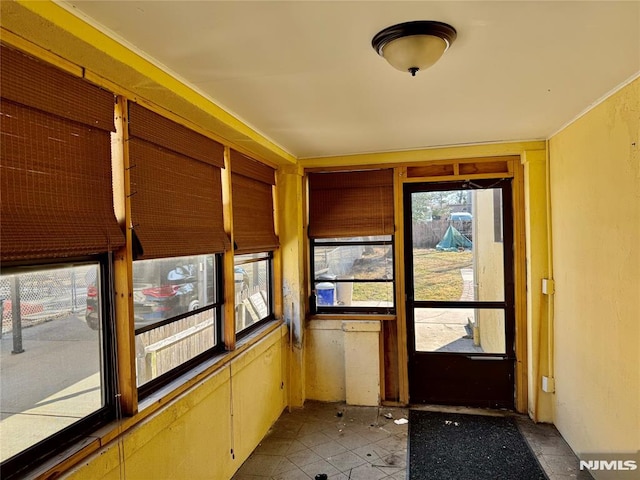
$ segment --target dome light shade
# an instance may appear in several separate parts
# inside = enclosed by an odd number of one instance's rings
[[[423,70],[433,65],[449,47],[457,36],[456,30],[451,26],[442,22],[428,21],[414,21],[399,24],[388,27],[376,34],[372,40],[372,45],[376,52],[384,58],[396,69],[410,72],[413,77],[419,70]]]

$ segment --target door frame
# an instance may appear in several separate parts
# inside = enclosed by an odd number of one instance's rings
[[[525,198],[525,178],[524,169],[520,153],[509,153],[496,156],[454,158],[411,163],[396,167],[394,186],[395,194],[396,244],[400,246],[404,245],[404,215],[402,190],[404,184],[415,182],[430,182],[456,180],[470,180],[484,178],[512,178],[514,237],[515,324],[515,353],[516,357],[515,376],[515,410],[520,413],[527,413],[529,398],[527,316]],[[397,373],[398,405],[409,405],[408,380],[408,356],[406,338],[404,273],[404,248],[396,248],[396,298],[397,312],[395,348],[398,368]],[[385,392],[382,388],[383,399]]]
[[[404,225],[405,285],[405,316],[407,341],[409,393],[411,403],[441,403],[493,408],[515,409],[515,306],[513,220],[513,209],[512,178],[495,179],[478,179],[472,182],[461,180],[441,182],[415,182],[403,185],[403,206],[404,218],[410,219]],[[425,298],[415,298],[415,282],[413,263],[414,254],[413,235],[413,194],[421,192],[471,191],[493,189],[502,193],[499,211],[502,228],[501,241],[503,254],[502,265],[503,300],[486,301],[436,300]],[[505,352],[500,354],[486,353],[422,351],[415,348],[415,310],[431,308],[472,309],[500,310],[504,312],[504,323]],[[424,380],[418,384],[416,378]],[[420,368],[420,372],[411,370]]]

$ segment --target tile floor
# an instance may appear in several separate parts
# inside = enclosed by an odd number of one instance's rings
[[[325,473],[330,480],[353,480],[406,479],[407,424],[399,425],[394,421],[408,416],[407,408],[369,407],[348,406],[343,403],[324,403],[307,401],[304,408],[284,412],[252,454],[234,476],[232,480],[320,480]],[[551,480],[592,479],[588,472],[579,472],[577,458],[555,428],[551,425],[534,423],[524,416],[516,416],[519,427]],[[456,412],[474,412],[474,410],[457,408],[421,407]]]

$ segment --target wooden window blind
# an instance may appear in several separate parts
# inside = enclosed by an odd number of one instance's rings
[[[111,168],[111,143],[110,132],[114,130],[114,95],[67,73],[7,46],[0,46],[0,143],[1,241],[0,260],[4,262],[81,256],[114,250],[125,244],[124,235],[114,216]]]
[[[222,252],[228,248],[229,241],[224,231],[222,208],[221,169],[224,165],[224,148],[221,144],[134,103],[129,103],[129,142],[132,224],[136,240],[135,259],[144,259],[170,257]]]
[[[235,251],[239,254],[271,251],[278,247],[279,243],[274,230],[274,209],[272,188],[275,183],[275,169],[249,158],[231,149],[232,194],[234,240],[236,247]]]
[[[333,238],[394,234],[393,171],[390,169],[371,171],[316,173],[309,173],[309,237],[314,238]]]

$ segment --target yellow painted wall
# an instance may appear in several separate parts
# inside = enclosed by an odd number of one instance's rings
[[[555,306],[555,425],[578,454],[584,453],[637,451],[640,447],[640,79],[636,79],[550,139],[551,190],[554,272],[556,283]]]
[[[283,387],[284,355],[287,350],[287,329],[283,327],[274,332],[169,405],[141,423],[67,473],[63,478],[78,480],[152,479],[156,480],[199,479],[205,480],[230,478],[258,444],[286,406],[286,395]]]
[[[553,400],[552,387],[546,393],[542,388],[542,376],[553,377],[549,360],[549,347],[553,300],[552,296],[543,294],[542,289],[542,280],[551,278],[549,240],[547,178],[547,157],[545,149],[525,151],[522,157],[525,179],[524,189],[526,236],[527,328],[527,360],[529,365],[527,410],[533,419],[540,422],[553,422]]]
[[[503,243],[495,241],[494,230],[494,220],[493,189],[474,191],[474,236],[473,240],[474,248],[474,273],[477,283],[478,301],[489,301],[504,300],[504,294]],[[502,310],[490,310],[478,309],[476,313],[476,319],[479,330],[480,340],[480,345],[485,353],[505,353],[505,319]]]
[[[220,139],[279,165],[278,193],[283,272],[283,310],[286,323],[292,327],[291,364],[286,363],[288,344],[274,333],[259,344],[268,346],[261,355],[229,365],[123,436],[121,449],[113,443],[77,468],[69,478],[119,478],[123,468],[133,479],[138,472],[164,474],[188,467],[191,478],[228,478],[288,402],[281,384],[290,375],[290,405],[302,405],[306,398],[341,399],[345,396],[335,384],[337,365],[326,360],[325,344],[333,342],[328,333],[317,334],[305,327],[305,263],[302,177],[295,158],[168,75],[51,2],[4,2],[0,3],[3,28],[83,68],[95,79],[101,77],[115,86],[165,108],[217,135]],[[636,81],[550,139],[555,266],[557,284],[555,338],[557,392],[555,396],[556,424],[578,452],[639,446],[640,334],[638,324],[640,308],[639,257],[640,209],[638,144],[640,83]],[[300,164],[307,167],[409,163],[443,159],[512,154],[544,148],[540,141],[515,144],[480,145],[418,151],[302,160]],[[530,355],[531,366],[544,354],[544,341]],[[168,444],[183,455],[173,463],[166,454]],[[261,386],[260,402],[253,402],[256,384]],[[538,322],[530,332],[530,342],[541,330]],[[538,376],[530,372],[529,386],[538,385]],[[535,204],[531,204],[533,221],[539,219]],[[528,287],[538,289],[538,277],[534,277]],[[233,443],[236,459],[219,452],[230,452]],[[331,351],[344,352],[335,341]],[[538,319],[539,309],[529,313]],[[530,194],[535,199],[538,186]],[[305,331],[312,337],[306,342]]]
[[[331,402],[346,401],[345,347],[344,334],[341,320],[314,320],[309,322],[306,335],[305,347],[306,353],[306,395],[308,399]]]
[[[283,325],[215,372],[120,435],[106,427],[99,434],[117,437],[96,453],[63,474],[65,478],[82,479],[229,479],[258,444],[288,403],[289,373],[289,329]],[[53,2],[25,2],[3,1],[0,5],[2,39],[59,66],[137,101],[148,102],[160,107],[228,145],[285,168],[292,168],[295,176],[295,158],[165,72],[80,20]],[[294,230],[301,229],[301,218],[287,216],[290,211],[286,209],[279,215],[284,261],[291,265],[303,265],[299,261],[301,236]],[[300,213],[301,176],[297,174],[297,180],[283,182],[279,202],[293,198]],[[301,328],[300,300],[285,304],[285,317]],[[294,274],[287,277],[288,285],[301,285],[300,278]],[[297,392],[304,395],[304,390],[298,387]],[[137,421],[135,415],[127,424]],[[299,287],[292,295],[300,295]],[[159,393],[158,402],[164,401]],[[299,365],[302,357],[296,357]]]
[[[290,360],[290,366],[288,370],[289,384],[288,390],[289,396],[289,405],[293,407],[301,407],[306,397],[305,386],[305,334],[306,324],[305,299],[306,295],[304,266],[306,262],[304,243],[306,239],[303,229],[303,212],[304,202],[303,181],[301,170],[295,167],[285,167],[279,169],[277,174],[278,194],[278,211],[279,227],[278,231],[282,263],[283,301],[283,310],[284,320],[290,328],[291,341]]]

